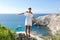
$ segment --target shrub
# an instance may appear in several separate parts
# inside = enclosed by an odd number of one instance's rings
[[[15,40],[15,36],[14,35],[15,33],[11,31],[11,30],[0,24],[0,40]]]

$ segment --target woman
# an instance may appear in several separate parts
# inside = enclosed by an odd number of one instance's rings
[[[34,17],[33,16],[32,12],[30,11],[33,9],[29,8],[27,9],[29,10],[20,14],[24,14],[26,17],[25,21],[26,31],[26,36],[30,37],[30,28],[32,25],[32,21]],[[19,13],[18,15],[20,15]]]

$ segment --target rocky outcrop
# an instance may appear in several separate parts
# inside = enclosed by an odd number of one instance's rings
[[[19,40],[45,40],[43,38],[38,36],[39,35],[30,34],[30,37],[27,37],[25,34],[25,32],[16,32],[16,39]]]
[[[59,31],[60,27],[60,14],[48,14],[50,15],[41,16],[37,18],[37,24],[41,25],[45,25],[44,26],[46,25],[46,27],[50,27],[48,28],[50,29],[52,34],[55,34],[58,29]]]

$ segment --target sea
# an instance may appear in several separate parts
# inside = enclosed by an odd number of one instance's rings
[[[0,14],[0,24],[1,24],[10,29],[16,32],[21,32],[25,31],[25,16],[23,15],[18,15],[11,13],[13,14]],[[39,27],[35,26],[31,26],[31,30],[30,28],[31,32],[36,32],[38,34],[42,34],[40,35],[47,36],[48,34],[46,30],[47,30],[47,29],[41,26]],[[46,14],[42,14],[36,13],[38,14],[33,14],[35,18],[39,18],[37,17],[48,15]]]

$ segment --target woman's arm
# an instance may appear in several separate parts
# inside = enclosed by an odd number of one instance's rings
[[[36,23],[38,23],[38,20],[37,19],[33,17],[33,21]]]
[[[22,13],[16,14],[17,15],[21,15],[27,13],[27,11]]]
[[[18,13],[20,14],[15,14],[17,15],[21,15],[25,13]]]
[[[31,12],[33,20],[35,21],[37,19],[33,16],[32,12]]]

